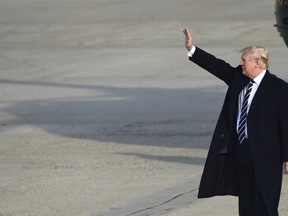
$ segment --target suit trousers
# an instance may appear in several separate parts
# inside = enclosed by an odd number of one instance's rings
[[[236,151],[237,157],[237,170],[239,185],[239,215],[242,216],[269,216],[266,209],[255,175],[252,158],[247,139],[245,139],[241,144],[237,143]]]

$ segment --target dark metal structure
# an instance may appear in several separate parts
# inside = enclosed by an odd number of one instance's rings
[[[275,7],[276,24],[274,25],[276,26],[278,31],[283,39],[287,47],[288,47],[288,0],[276,0]]]

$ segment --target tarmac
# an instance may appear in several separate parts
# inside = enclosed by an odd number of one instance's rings
[[[225,60],[235,66],[239,65],[240,57],[239,50],[249,45],[263,45],[270,51],[270,71],[288,82],[288,75],[286,66],[288,51],[275,26],[274,2],[269,0],[255,1],[244,0],[240,1],[219,0],[215,1],[191,0],[120,0],[0,0],[0,184],[0,216],[183,216],[200,215],[237,216],[237,198],[228,196],[205,199],[197,199],[199,183],[212,135],[223,101],[226,89],[225,84],[188,61],[182,30],[187,27],[191,30],[194,44]],[[288,179],[284,175],[279,216],[288,216]]]

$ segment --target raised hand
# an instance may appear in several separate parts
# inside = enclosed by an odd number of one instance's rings
[[[188,29],[189,28],[185,28],[183,31],[183,32],[185,36],[185,46],[188,51],[191,51],[193,45],[192,42],[192,38]]]

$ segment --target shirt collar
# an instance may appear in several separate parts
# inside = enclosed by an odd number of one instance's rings
[[[259,85],[260,85],[260,84],[266,73],[266,70],[265,70],[261,72],[258,76],[253,79],[256,84]]]

